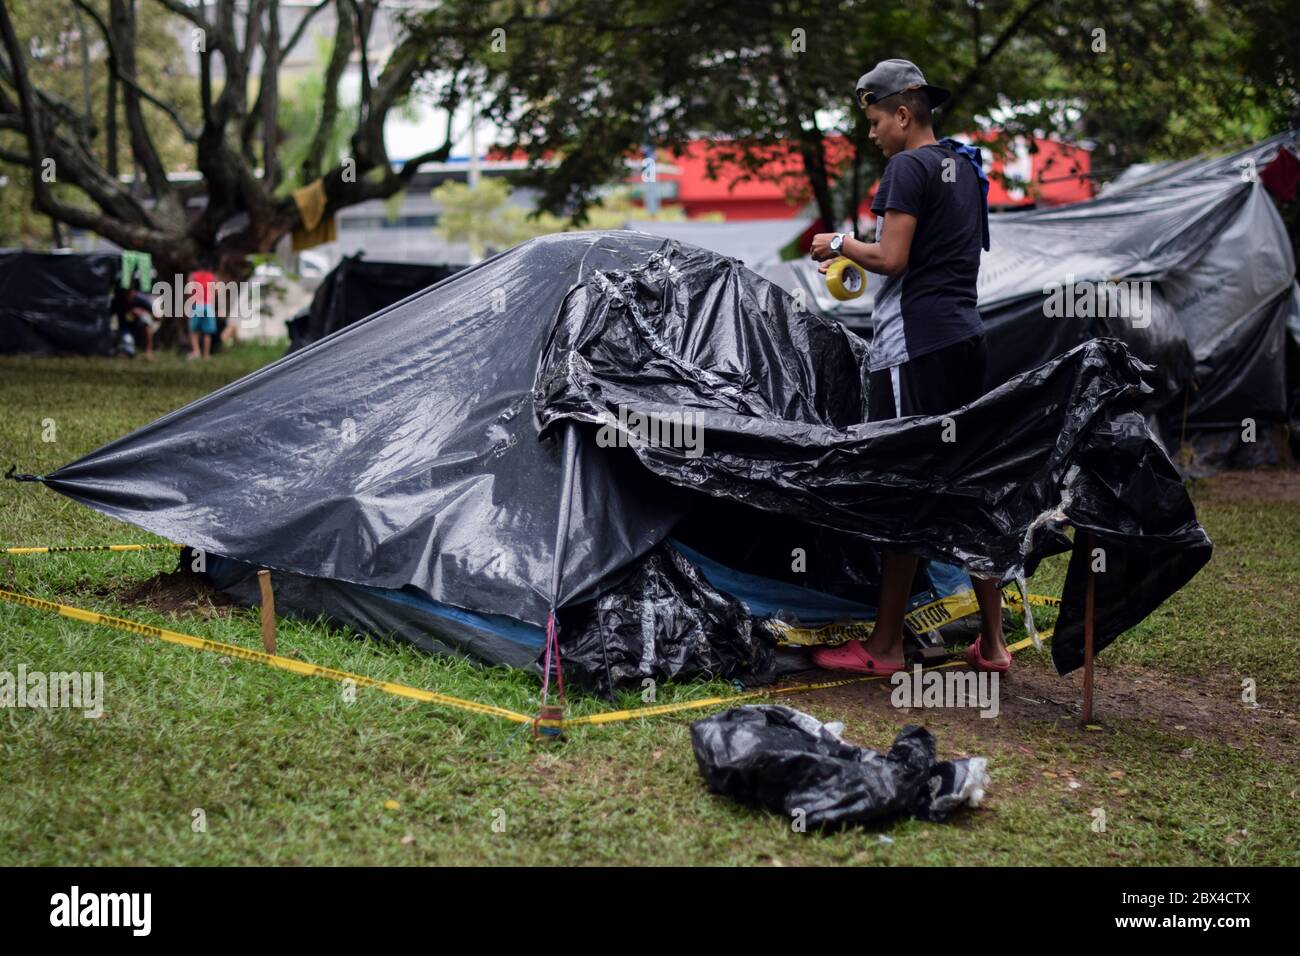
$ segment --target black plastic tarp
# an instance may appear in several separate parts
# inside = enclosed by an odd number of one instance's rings
[[[608,696],[614,687],[633,686],[646,679],[662,682],[685,678],[736,679],[759,683],[769,683],[776,673],[773,647],[756,629],[743,603],[715,588],[681,553],[666,542],[648,554],[630,575],[594,600],[576,605],[564,619],[566,638],[564,649],[565,668],[585,687]]]
[[[1117,339],[1093,339],[1028,374],[1020,375],[950,416],[860,424],[864,352],[855,336],[804,312],[730,260],[680,247],[633,272],[599,277],[577,288],[565,304],[539,374],[543,424],[569,419],[622,430],[633,415],[667,420],[687,409],[699,416],[706,437],[699,455],[680,444],[631,443],[645,467],[681,488],[743,502],[762,513],[784,514],[1005,580],[1034,570],[1042,558],[1070,547],[1061,530],[1069,523],[1092,534],[1107,553],[1107,573],[1119,586],[1097,613],[1097,648],[1147,615],[1209,560],[1210,546],[1179,477],[1138,411],[1151,369],[1134,359]],[[1082,573],[1072,566],[1052,649],[1059,670],[1070,670],[1082,663]]]
[[[453,265],[393,262],[366,260],[358,254],[344,259],[320,282],[308,309],[291,320],[288,325],[291,352],[320,339],[429,287],[460,271],[464,267]]]
[[[180,543],[264,567],[390,589],[412,586],[438,601],[543,625],[551,605],[553,559],[562,489],[571,482],[573,545],[566,550],[558,604],[593,597],[612,572],[630,564],[667,536],[686,503],[632,459],[582,441],[575,466],[566,472],[558,437],[539,438],[533,398],[539,358],[571,287],[600,271],[641,267],[667,241],[633,234],[575,233],[537,239],[476,265],[419,295],[303,348],[50,474],[49,487]]]
[[[111,296],[120,271],[120,255],[113,253],[45,253],[8,249],[0,250],[0,353],[112,355],[113,351]]]
[[[258,566],[387,589],[412,588],[438,602],[542,626],[550,609],[589,601],[625,578],[705,498],[743,502],[749,522],[802,522],[812,543],[823,528],[873,546],[888,545],[1008,578],[1071,546],[1062,529],[1069,523],[1093,533],[1109,554],[1096,617],[1098,649],[1150,612],[1209,560],[1210,546],[1177,474],[1137,410],[1150,372],[1115,339],[1091,340],[951,415],[956,442],[945,441],[948,422],[925,417],[864,425],[866,345],[840,325],[797,308],[791,298],[732,259],[645,235],[613,232],[562,234],[528,242],[309,346],[47,476],[48,486],[109,514],[180,542]],[[704,431],[699,449],[640,442],[628,415],[688,412]],[[1052,648],[1058,669],[1069,670],[1081,662],[1082,575],[1074,562]],[[630,440],[631,448],[604,447],[598,427]]]

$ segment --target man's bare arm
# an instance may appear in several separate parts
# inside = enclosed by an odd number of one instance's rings
[[[882,237],[880,243],[868,243],[848,236],[844,239],[840,254],[873,273],[891,276],[901,275],[906,269],[917,222],[915,216],[895,210],[886,211]],[[814,236],[810,254],[815,260],[824,261],[835,258],[835,254],[830,249],[829,244],[835,233],[825,233]]]

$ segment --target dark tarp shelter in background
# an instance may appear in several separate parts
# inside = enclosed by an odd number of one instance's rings
[[[597,686],[668,674],[755,678],[770,674],[772,649],[760,623],[769,618],[832,621],[872,616],[877,548],[889,545],[1006,580],[1073,546],[1062,530],[1071,524],[1107,550],[1107,573],[1098,576],[1096,642],[1102,649],[1192,577],[1212,551],[1178,476],[1138,411],[1152,373],[1113,338],[1086,342],[950,415],[957,441],[945,441],[950,422],[924,417],[865,424],[866,343],[837,324],[796,308],[790,296],[730,258],[628,231],[555,234],[520,245],[261,369],[44,477],[49,487],[106,513],[205,552],[216,583],[251,601],[251,570],[274,569],[278,605],[492,662],[534,666],[550,610],[558,607],[565,660]],[[1081,664],[1085,542],[1078,534],[1051,651],[1063,673]],[[689,411],[703,441],[657,442],[640,415],[684,424]],[[790,560],[795,548],[807,554],[806,570]]]
[[[308,309],[295,316],[288,324],[291,352],[320,339],[439,282],[464,268],[460,266],[364,260],[359,253],[342,260],[321,282]]]
[[[991,379],[997,383],[1034,368],[1092,338],[1109,335],[1125,341],[1135,356],[1157,367],[1153,390],[1142,409],[1155,417],[1166,448],[1178,449],[1185,439],[1194,452],[1190,470],[1272,463],[1279,451],[1266,433],[1288,422],[1288,389],[1300,393],[1300,380],[1287,382],[1288,322],[1292,349],[1300,345],[1300,298],[1290,237],[1260,175],[1297,139],[1288,132],[1229,156],[1150,166],[1123,178],[1090,202],[990,216],[991,249],[982,256],[977,302],[988,331]],[[880,283],[873,278],[864,297],[837,304],[826,291],[813,263],[795,262],[764,270],[764,274],[820,311],[870,336],[871,293]],[[1150,315],[1117,314],[1114,299],[1089,304],[1079,301],[1095,282],[1150,281]],[[1045,313],[1046,302],[1056,288],[1072,304],[1067,314],[1055,318]],[[1244,419],[1255,420],[1259,441],[1242,442]],[[1120,285],[1107,290],[1118,295],[1130,290]]]
[[[49,253],[12,249],[0,250],[0,353],[113,355],[114,348],[111,307],[112,292],[120,272],[121,256],[115,253]]]

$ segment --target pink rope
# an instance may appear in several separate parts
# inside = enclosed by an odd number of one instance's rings
[[[542,699],[543,706],[547,703],[549,691],[549,680],[551,671],[552,649],[554,647],[556,678],[557,676],[557,696],[559,700],[563,701],[564,691],[562,668],[558,638],[558,629],[554,608],[549,612],[546,632],[544,664],[544,675]]]

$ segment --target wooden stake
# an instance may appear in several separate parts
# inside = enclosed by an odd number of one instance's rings
[[[1093,569],[1093,551],[1094,537],[1089,533],[1086,540],[1088,573],[1085,602],[1084,629],[1084,673],[1082,722],[1086,725],[1093,721],[1093,709],[1094,671],[1093,664],[1094,644],[1095,573]]]
[[[276,654],[276,619],[274,603],[274,599],[269,570],[263,569],[258,571],[258,577],[261,596],[261,619],[262,641],[266,652],[270,654]]]

